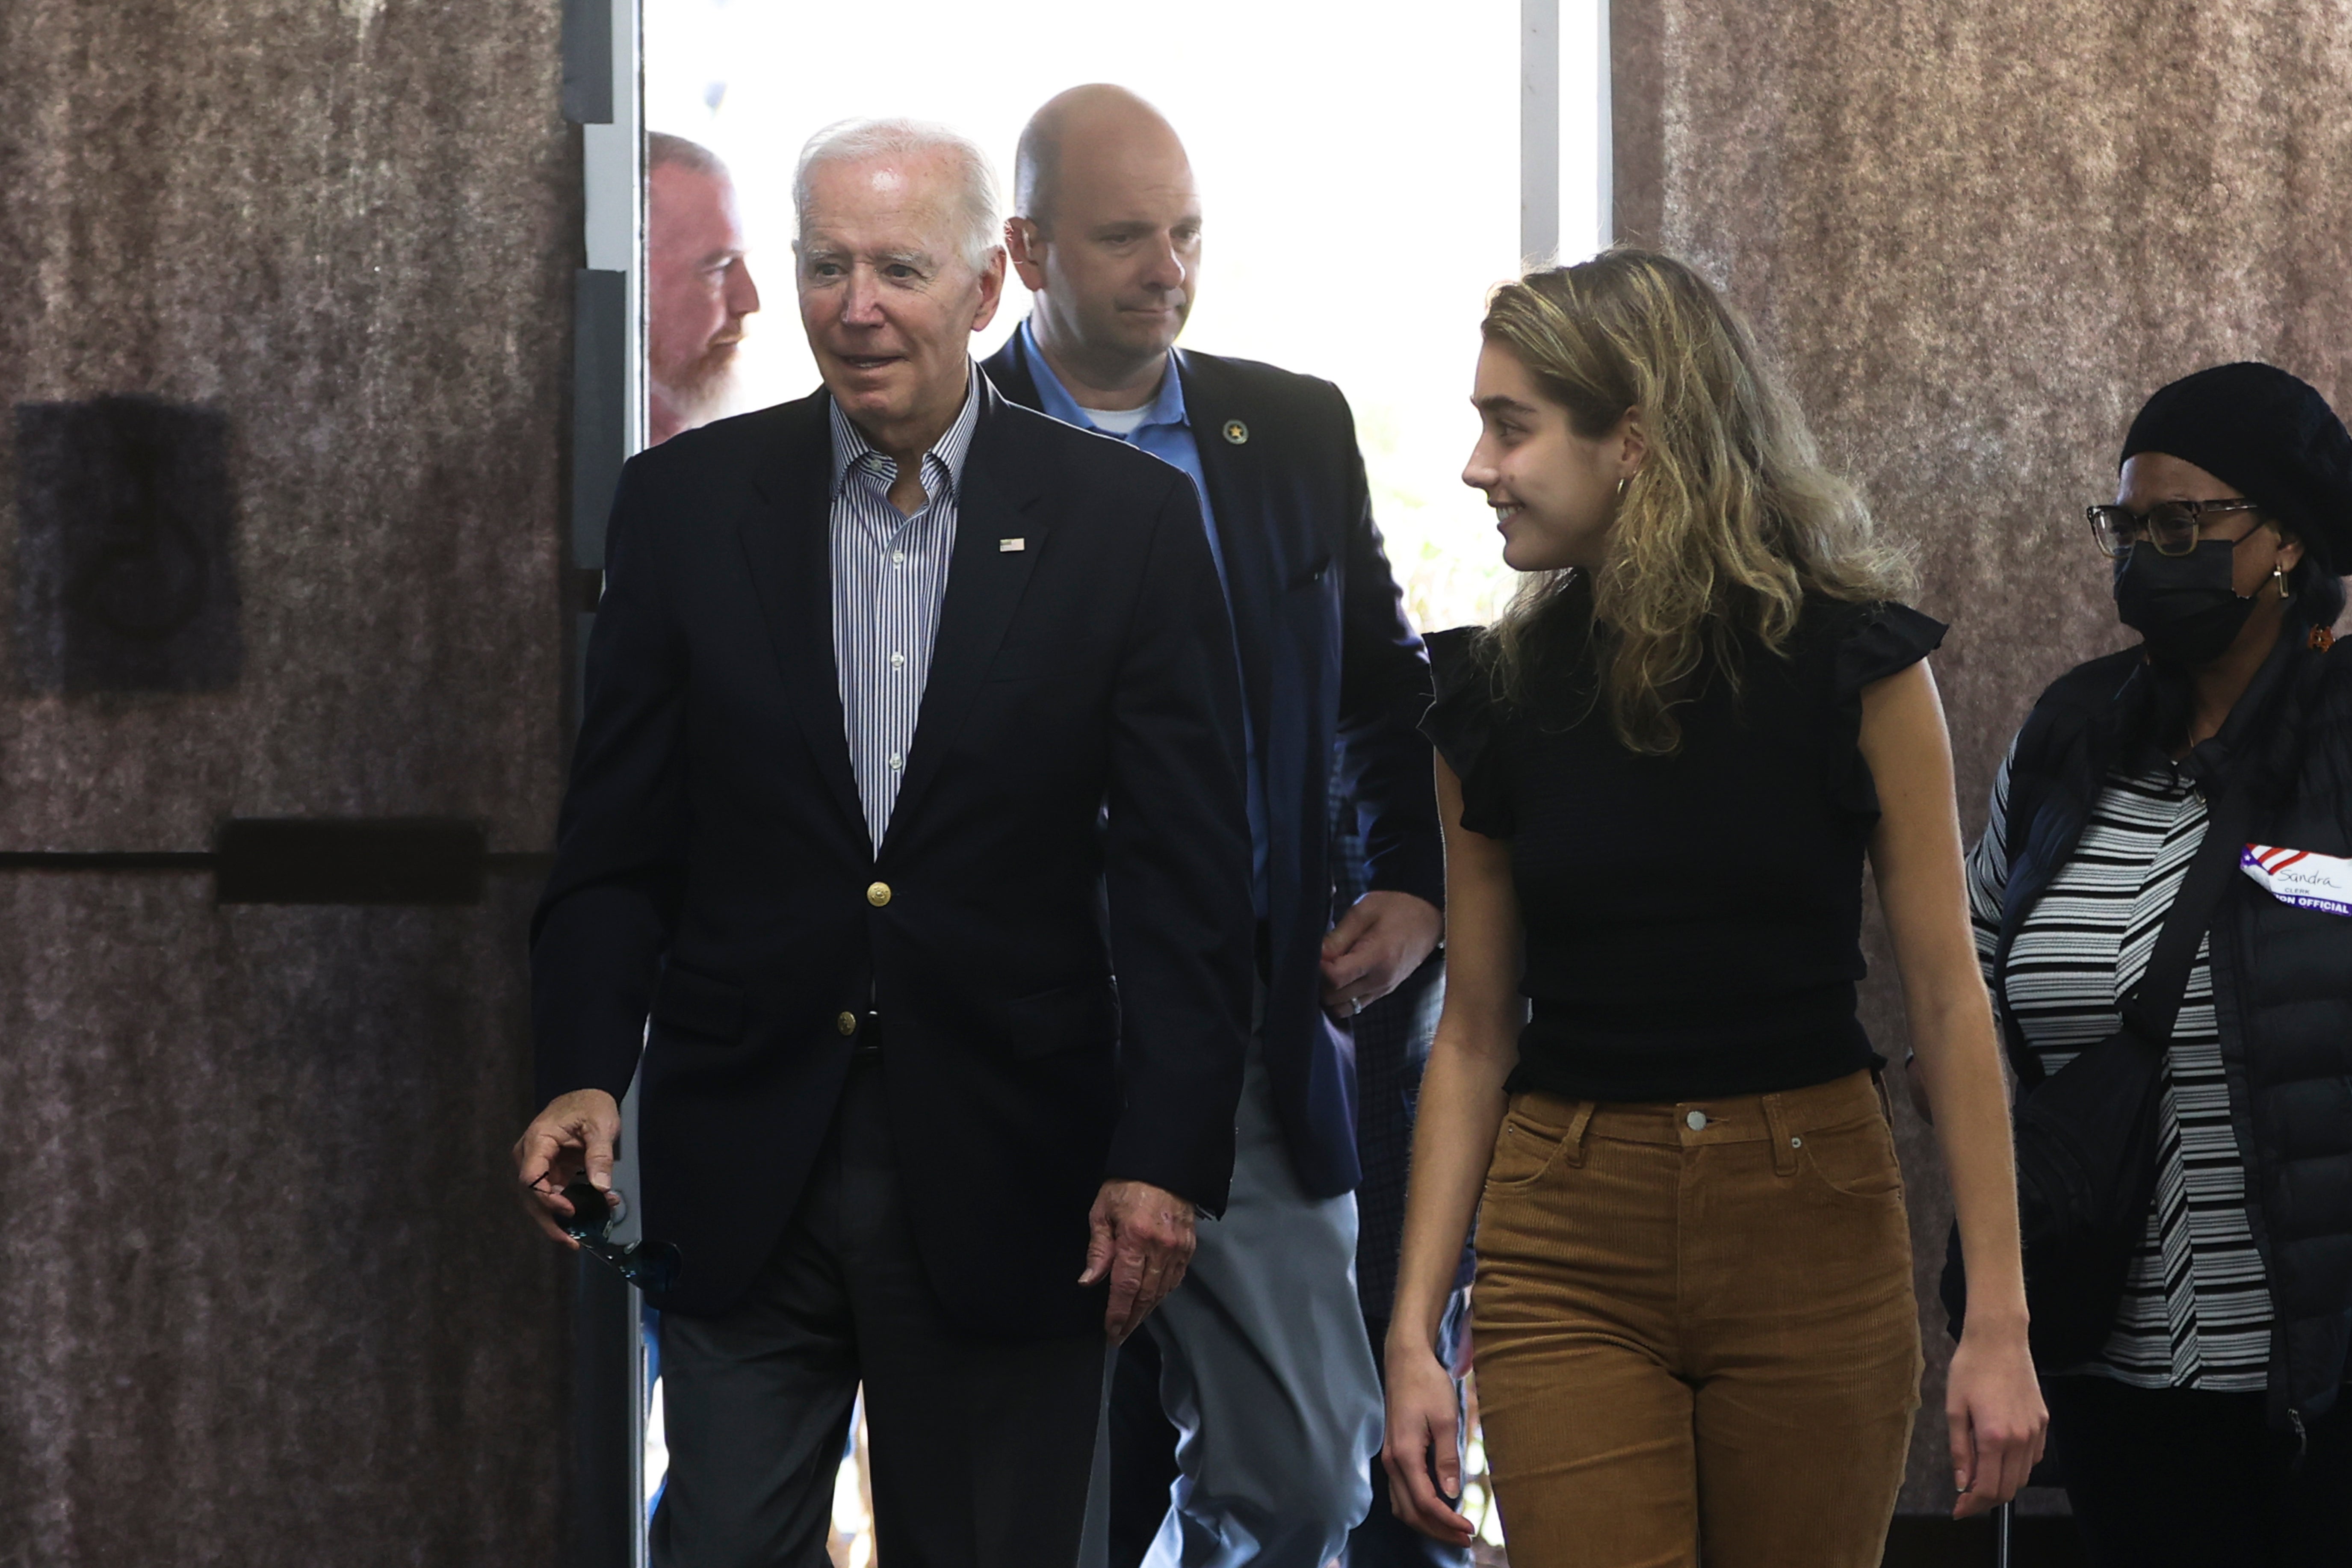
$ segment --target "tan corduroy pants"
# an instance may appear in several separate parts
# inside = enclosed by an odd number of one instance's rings
[[[1515,1096],[1496,1142],[1479,1217],[1473,1314],[1477,1385],[1487,1450],[1513,1568],[1876,1568],[1902,1476],[1922,1368],[1902,1180],[1884,1106],[1870,1075],[1864,1073],[1798,1091],[1681,1104],[1597,1104],[1534,1092]]]

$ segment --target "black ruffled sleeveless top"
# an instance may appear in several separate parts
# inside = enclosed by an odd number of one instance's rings
[[[1462,782],[1465,828],[1508,842],[1526,945],[1522,988],[1531,1005],[1510,1087],[1611,1102],[1671,1101],[1800,1089],[1880,1064],[1855,1014],[1865,848],[1880,811],[1873,780],[1858,746],[1863,687],[1915,664],[1939,645],[1946,626],[1902,605],[1810,600],[1782,655],[1753,643],[1742,649],[1738,689],[1718,673],[1677,710],[1684,742],[1672,757],[1638,756],[1616,740],[1599,699],[1590,589],[1579,582],[1563,590],[1532,634],[1523,699],[1498,703],[1472,627],[1428,637],[1438,695],[1422,727]]]

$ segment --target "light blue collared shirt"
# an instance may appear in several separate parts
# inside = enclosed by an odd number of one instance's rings
[[[912,515],[901,513],[887,494],[898,473],[894,460],[876,450],[836,403],[831,405],[833,476],[829,542],[835,653],[846,742],[871,841],[877,853],[886,836],[920,712],[955,545],[961,476],[982,399],[981,372],[973,365],[969,374],[966,400],[953,423],[919,461],[926,504]]]
[[[1189,420],[1177,364],[1171,351],[1158,393],[1133,431],[1123,433],[1099,426],[1060,383],[1038,346],[1026,320],[1019,329],[1045,414],[1075,426],[1124,441],[1183,470],[1192,480],[1214,564],[1232,616],[1233,595],[1218,521],[1209,498],[1198,445]],[[1268,818],[1264,773],[1245,699],[1244,716],[1246,746],[1247,806],[1253,846],[1253,888],[1257,914],[1263,919],[1268,912]],[[1239,649],[1235,647],[1236,669],[1240,673]]]

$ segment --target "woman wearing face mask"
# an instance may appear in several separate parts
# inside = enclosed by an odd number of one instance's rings
[[[2045,1269],[2036,1240],[2033,1307],[2037,1334],[2063,1318],[2084,1324],[2071,1347],[2039,1346],[2058,1466],[2096,1561],[2115,1564],[2343,1564],[2352,1544],[2352,1415],[2343,1411],[2352,1295],[2352,648],[2330,647],[2352,553],[2352,438],[2315,390],[2273,366],[2242,363],[2202,371],[2155,394],[2126,438],[2116,504],[2090,509],[2096,542],[2113,560],[2116,611],[2142,645],[2077,668],[2045,691],[2011,747],[1969,876],[1979,944],[2018,1073],[2029,1230],[2037,1230],[2032,1118],[2096,1092],[2110,1133],[2128,1116],[2145,1125],[2137,1142],[2093,1134],[2120,1170],[2088,1173],[2116,1184],[2106,1237],[2074,1235]],[[2162,932],[2177,905],[2183,914],[2167,972]],[[2076,1268],[2105,1249],[2113,1268]]]
[[[1448,846],[1447,997],[1420,1099],[1402,1262],[1388,1347],[1387,1472],[1398,1511],[1434,1536],[1465,1542],[1454,1389],[1433,1348],[1465,1230],[1478,1218],[1472,1330],[1486,1440],[1514,1568],[1611,1564],[1875,1568],[1903,1472],[1921,1368],[1903,1184],[1855,997],[1864,858],[1875,872],[1979,1299],[1952,1365],[1947,1411],[1964,1514],[2011,1497],[2039,1453],[2043,1415],[2028,1352],[2007,1114],[1990,1011],[1970,943],[1946,728],[1924,660],[1944,628],[1892,600],[1904,577],[1853,493],[1821,468],[1801,417],[1764,369],[1747,331],[1703,279],[1665,256],[1622,250],[1500,288],[1489,304],[1474,397],[1484,428],[1464,478],[1488,498],[1523,592],[1496,626],[1432,638],[1440,695],[1429,716]]]

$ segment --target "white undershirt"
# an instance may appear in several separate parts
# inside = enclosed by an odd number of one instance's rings
[[[1104,410],[1079,405],[1081,411],[1095,426],[1105,432],[1124,437],[1130,435],[1143,424],[1150,411],[1149,406],[1120,410]]]

